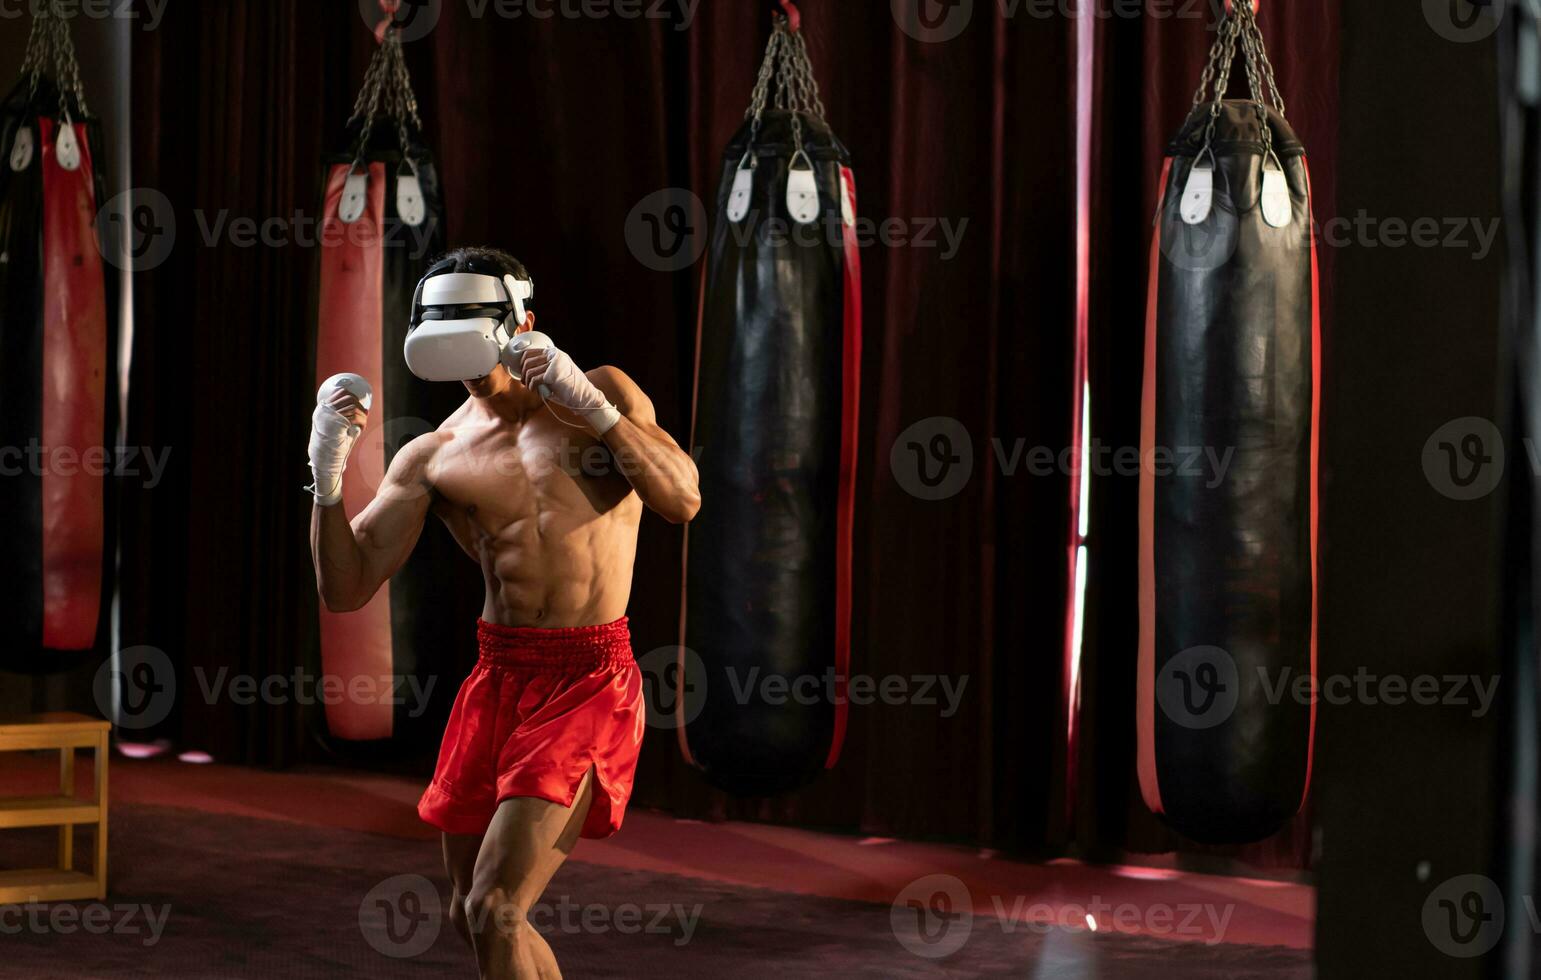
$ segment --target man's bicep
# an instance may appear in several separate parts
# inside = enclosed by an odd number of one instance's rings
[[[419,537],[432,502],[432,492],[426,481],[420,452],[410,452],[410,443],[393,461],[373,500],[353,521],[353,529],[368,570],[372,575],[384,578],[394,573],[407,558]]]

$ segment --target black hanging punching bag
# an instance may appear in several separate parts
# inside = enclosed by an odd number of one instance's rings
[[[1144,366],[1140,516],[1139,779],[1145,803],[1179,832],[1203,843],[1259,841],[1277,830],[1302,807],[1309,779],[1315,722],[1317,463],[1320,344],[1317,272],[1305,151],[1286,121],[1249,2],[1239,2],[1222,23],[1211,57],[1217,80],[1213,99],[1198,104],[1169,147],[1151,256]],[[1253,101],[1223,101],[1236,47],[1247,57]]]
[[[700,692],[678,698],[682,752],[717,787],[742,795],[769,795],[802,785],[837,760],[845,726],[845,682],[849,660],[851,532],[860,350],[860,272],[854,229],[855,187],[848,154],[824,122],[801,34],[779,15],[761,78],[786,59],[793,82],[769,109],[764,88],[725,154],[699,319],[692,445],[698,446],[702,508],[688,529],[679,690]]]
[[[0,446],[8,448],[0,463],[0,537],[6,542],[0,564],[0,589],[7,612],[7,641],[0,645],[0,668],[35,673],[60,671],[109,648],[113,570],[114,460],[117,420],[116,294],[108,288],[96,221],[105,197],[104,146],[99,123],[88,116],[66,20],[45,5],[37,10],[21,81],[0,106]]]
[[[345,470],[342,495],[349,516],[357,515],[375,496],[393,454],[410,439],[433,428],[463,397],[463,393],[413,379],[402,357],[415,286],[431,260],[443,251],[443,201],[433,156],[420,140],[421,128],[397,29],[384,30],[349,128],[348,149],[324,159],[315,382],[349,371],[366,377],[373,389],[370,421]],[[427,655],[455,633],[443,602],[434,601],[435,563],[446,559],[444,542],[432,535],[424,537],[405,565],[362,609],[344,614],[320,610],[320,673],[376,693],[330,700],[325,707],[326,732],[335,738],[356,742],[390,739],[411,743],[416,726],[433,726],[435,713],[423,710],[416,692],[436,690],[429,677],[439,669]]]

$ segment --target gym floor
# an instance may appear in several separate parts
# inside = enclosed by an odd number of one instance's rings
[[[1042,865],[1007,861],[968,848],[828,834],[759,824],[684,821],[653,811],[634,810],[613,839],[582,842],[547,894],[545,932],[574,976],[715,975],[901,976],[968,975],[1109,976],[1309,976],[1314,909],[1312,888],[1294,881],[1199,874],[1162,866],[1160,857],[1140,866],[1093,866],[1062,858]],[[7,939],[7,958],[29,978],[156,974],[242,977],[331,975],[344,966],[376,976],[422,976],[471,965],[452,929],[440,928],[447,889],[434,833],[414,813],[420,784],[408,778],[334,770],[276,772],[217,764],[190,764],[166,755],[148,759],[114,758],[112,765],[112,926],[93,936],[67,913],[46,912],[50,928],[26,929]],[[965,889],[971,912],[939,935],[919,936],[894,898],[926,876],[950,876],[942,887]],[[52,756],[9,756],[0,772],[7,785],[46,792],[57,773]],[[0,866],[36,864],[54,844],[51,832],[13,832]],[[367,922],[382,896],[416,926]],[[910,948],[952,949],[945,960],[912,955]],[[561,933],[584,932],[586,941],[563,943]],[[77,773],[84,793],[90,766]]]

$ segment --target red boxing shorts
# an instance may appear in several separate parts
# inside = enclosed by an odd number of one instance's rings
[[[619,830],[632,787],[646,719],[639,673],[631,649],[626,617],[609,624],[557,629],[510,627],[478,621],[479,661],[459,690],[442,743],[434,777],[417,806],[421,819],[449,834],[485,833],[499,802],[512,797],[533,797],[572,807],[581,780],[591,767],[595,770],[592,803],[580,836],[601,839]]]

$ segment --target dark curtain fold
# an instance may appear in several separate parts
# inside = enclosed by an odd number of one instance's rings
[[[178,665],[176,706],[164,724],[130,737],[170,735],[223,761],[292,762],[302,757],[303,712],[297,703],[240,705],[205,692],[237,675],[290,677],[314,653],[315,601],[308,554],[303,441],[312,402],[312,342],[306,333],[312,252],[293,241],[295,215],[316,216],[315,170],[327,119],[339,126],[348,51],[327,44],[359,26],[356,14],[311,4],[172,5],[159,29],[134,37],[134,184],[151,192],[155,221],[176,243],[163,263],[135,274],[136,335],[129,403],[129,444],[171,447],[161,485],[127,491],[123,536],[122,645],[154,645]],[[285,223],[270,227],[287,245],[250,244],[234,230],[272,218]],[[332,112],[316,92],[338,92]]]
[[[1214,37],[1216,4],[1179,6],[1193,16],[1129,18],[1112,13],[1121,5],[1102,0],[1096,32],[1091,188],[1090,386],[1093,445],[1139,447],[1146,294],[1150,244],[1164,149],[1189,110]],[[1135,701],[1138,654],[1138,477],[1103,472],[1092,474],[1089,550],[1092,571],[1087,590],[1081,700],[1082,734],[1076,834],[1091,853],[1174,851],[1233,856],[1261,866],[1303,867],[1310,863],[1310,807],[1271,839],[1242,847],[1206,848],[1181,840],[1144,807],[1136,777]],[[1308,151],[1317,227],[1334,216],[1338,131],[1339,2],[1314,0],[1287,4],[1263,1],[1257,15],[1291,122]],[[1330,312],[1333,253],[1318,236],[1322,289],[1324,379],[1333,371]],[[1230,97],[1249,97],[1239,50]],[[1323,536],[1323,553],[1334,544]],[[1324,415],[1324,433],[1334,423]]]

